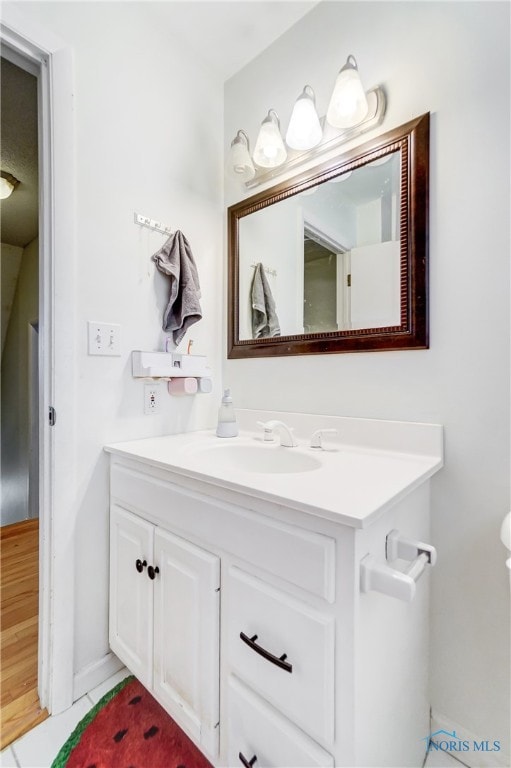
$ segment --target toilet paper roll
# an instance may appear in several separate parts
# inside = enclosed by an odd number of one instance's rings
[[[198,389],[197,379],[192,377],[185,377],[181,378],[174,378],[169,381],[168,388],[169,394],[178,396],[185,395],[192,395],[196,393]]]

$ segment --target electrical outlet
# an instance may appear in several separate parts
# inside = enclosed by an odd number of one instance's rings
[[[148,415],[152,414],[159,413],[161,408],[161,386],[156,384],[144,384],[144,414]]]
[[[88,355],[117,356],[121,356],[121,326],[117,324],[92,321],[88,321]]]

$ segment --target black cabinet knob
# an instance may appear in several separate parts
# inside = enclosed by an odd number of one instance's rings
[[[145,566],[146,567],[147,566],[147,562],[146,560],[142,561],[139,559],[137,559],[136,562],[136,570],[140,573],[142,573]]]
[[[148,575],[151,580],[154,580],[157,573],[158,574],[159,572],[159,568],[158,566],[154,567],[149,565],[148,570]]]

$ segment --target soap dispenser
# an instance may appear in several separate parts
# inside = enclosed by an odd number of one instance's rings
[[[230,395],[230,389],[225,389],[218,414],[218,424],[217,426],[216,435],[223,438],[226,437],[234,437],[238,435],[238,426],[236,420],[232,398]]]

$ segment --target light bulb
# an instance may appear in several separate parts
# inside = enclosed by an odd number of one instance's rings
[[[287,153],[280,132],[280,125],[278,117],[274,110],[270,110],[267,116],[263,121],[258,135],[254,151],[253,159],[256,164],[262,167],[271,168],[277,167],[286,161]]]
[[[296,101],[293,108],[290,121],[286,135],[286,142],[291,148],[299,150],[308,150],[318,145],[322,137],[322,131],[318,115],[316,110],[314,93],[311,87],[307,85]]]
[[[231,143],[231,147],[228,159],[228,170],[231,175],[241,181],[250,181],[255,175],[255,169],[249,153],[249,141],[245,131],[239,130],[235,138]]]
[[[329,124],[336,128],[344,129],[352,127],[358,124],[366,117],[368,110],[368,103],[359,75],[355,58],[351,54],[337,76],[327,112],[326,118]]]
[[[5,199],[9,197],[12,193],[14,189],[14,185],[10,181],[3,177],[0,177],[0,199]]]

